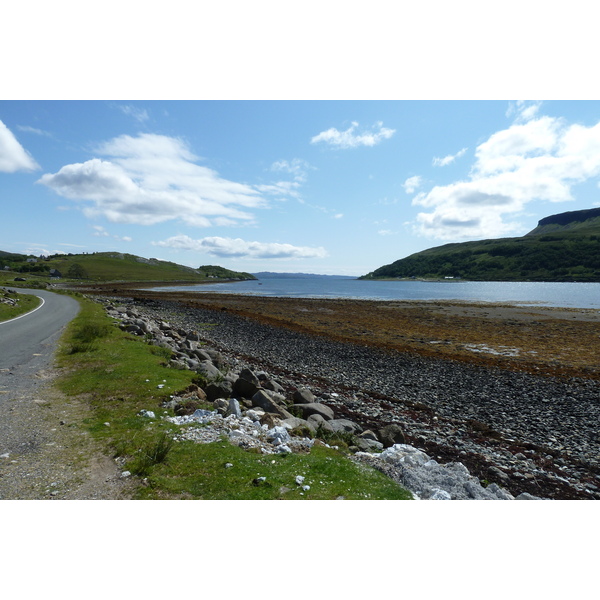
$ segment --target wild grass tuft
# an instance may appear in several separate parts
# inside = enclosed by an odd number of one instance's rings
[[[97,347],[97,341],[109,335],[110,331],[110,326],[106,324],[91,322],[85,322],[80,324],[72,334],[72,341],[70,350],[70,354],[94,351]]]
[[[332,446],[337,446],[345,451],[348,451],[349,447],[355,443],[355,435],[352,433],[344,431],[339,431],[333,432],[320,425],[319,424],[315,436]]]
[[[158,434],[156,438],[139,449],[134,456],[134,458],[128,465],[129,471],[135,475],[143,476],[147,476],[153,466],[165,461],[174,444],[173,437],[164,431]]]

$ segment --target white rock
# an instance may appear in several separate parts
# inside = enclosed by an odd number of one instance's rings
[[[295,479],[297,485],[302,485],[305,479],[305,477],[300,475],[297,475]]]
[[[446,491],[439,489],[434,489],[432,494],[429,499],[432,500],[450,500],[452,499],[450,494]]]
[[[192,415],[193,418],[199,420],[204,420],[209,417],[218,415],[216,411],[211,411],[213,412],[203,409],[197,409]]]
[[[258,422],[263,415],[265,414],[264,411],[254,408],[256,409],[251,409],[246,411],[245,416],[250,419],[254,422]]]
[[[242,415],[239,403],[237,399],[232,398],[229,400],[228,407],[228,412],[232,415],[239,419],[243,416]]]
[[[267,440],[275,446],[287,443],[291,440],[289,433],[285,427],[280,426],[276,426],[271,429],[267,431]]]

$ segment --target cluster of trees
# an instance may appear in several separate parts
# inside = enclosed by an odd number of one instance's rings
[[[50,268],[47,264],[41,263],[26,262],[21,264],[13,265],[9,265],[13,271],[21,273],[36,273],[41,274],[50,272]]]
[[[69,267],[66,273],[67,277],[75,279],[88,279],[89,277],[87,272],[81,265],[77,263],[72,263]]]
[[[232,271],[223,267],[212,265],[205,265],[199,267],[197,270],[203,274],[208,278],[225,279],[229,279],[252,280],[257,278],[249,273]]]
[[[24,274],[27,273],[41,275],[50,275],[50,271],[54,268],[51,264],[46,264],[48,259],[42,257],[34,262],[30,260],[32,257],[23,255],[3,253],[0,258],[3,266],[8,266],[11,271]],[[72,263],[69,267],[66,273],[66,277],[77,279],[85,279],[89,277],[85,269],[79,263]]]

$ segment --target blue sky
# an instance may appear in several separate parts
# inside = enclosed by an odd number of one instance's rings
[[[424,249],[450,242],[522,235],[548,214],[599,206],[600,112],[595,76],[596,24],[583,0],[573,0],[567,13],[561,5],[507,0],[497,7],[470,0],[449,3],[432,0],[400,6],[377,0],[349,5],[308,0],[300,4],[265,1],[212,3],[195,12],[181,0],[172,0],[168,6],[106,0],[100,10],[58,0],[51,4],[25,1],[7,6],[0,51],[5,58],[0,79],[0,250],[24,253],[119,251],[191,265],[214,264],[251,272],[264,270],[359,275]]]
[[[600,206],[600,101],[468,101],[236,100],[178,101],[0,100],[0,194],[3,210],[0,250],[37,254],[119,251],[191,265],[216,264],[242,271],[296,271],[331,274],[360,275],[418,251],[449,242],[522,235],[548,214]]]

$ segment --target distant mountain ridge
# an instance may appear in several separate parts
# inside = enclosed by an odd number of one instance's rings
[[[352,276],[336,275],[310,274],[308,273],[287,273],[265,272],[252,273],[257,279],[278,279],[282,278],[297,279],[329,278],[344,279],[355,279],[357,278]]]
[[[360,279],[444,279],[459,278],[477,281],[600,281],[600,208],[561,213],[540,219],[536,228],[523,237],[494,239],[450,244],[428,249],[379,268]]]

